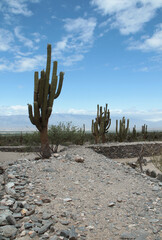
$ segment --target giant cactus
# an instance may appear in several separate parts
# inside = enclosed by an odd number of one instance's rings
[[[50,76],[51,60],[51,46],[49,43],[47,46],[47,56],[46,71],[42,70],[40,78],[39,79],[38,72],[35,72],[34,77],[34,114],[32,110],[32,105],[28,104],[28,108],[29,116],[31,123],[35,125],[40,132],[41,144],[41,154],[43,158],[49,158],[51,155],[50,149],[48,141],[48,121],[50,116],[52,112],[53,101],[58,97],[61,91],[63,82],[64,74],[63,72],[60,72],[59,78],[59,82],[58,84],[57,67],[57,61],[53,61],[53,66],[52,79],[50,84],[49,81]]]
[[[126,139],[129,128],[129,119],[127,119],[127,125],[126,127],[125,121],[125,117],[123,117],[121,121],[120,119],[119,130],[118,129],[118,120],[116,120],[116,133],[117,139],[121,142],[125,140]]]
[[[92,120],[92,134],[93,134],[95,138],[95,142],[98,143],[100,141],[100,137],[102,141],[103,144],[106,140],[106,138],[105,134],[107,133],[110,126],[111,125],[110,112],[108,108],[108,104],[106,104],[106,108],[105,106],[104,111],[102,111],[102,105],[100,108],[98,104],[97,106],[97,116],[95,120],[96,121]]]

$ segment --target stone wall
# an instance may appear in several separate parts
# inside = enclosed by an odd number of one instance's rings
[[[159,155],[162,154],[162,142],[139,142],[137,143],[118,143],[114,144],[110,143],[110,144],[91,145],[90,147],[95,151],[98,153],[102,154],[112,159],[123,158],[131,158],[138,157],[142,147],[143,146],[144,157],[155,155]]]

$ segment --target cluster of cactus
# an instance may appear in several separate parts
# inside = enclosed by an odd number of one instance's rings
[[[40,132],[41,142],[41,154],[43,158],[49,158],[51,155],[50,149],[48,141],[48,133],[47,135],[48,127],[48,121],[50,116],[52,112],[53,101],[59,96],[62,88],[63,79],[64,77],[64,73],[60,72],[59,78],[59,82],[58,84],[57,67],[57,61],[54,61],[53,64],[52,80],[50,84],[49,81],[50,76],[51,60],[51,46],[49,43],[47,46],[47,58],[46,71],[42,70],[40,78],[39,79],[38,72],[35,72],[34,77],[34,114],[32,110],[32,105],[28,104],[28,108],[29,116],[31,123],[35,125]]]
[[[104,111],[102,110],[102,106],[97,105],[97,118],[96,116],[95,120],[96,121],[92,120],[92,134],[94,135],[95,139],[95,143],[99,143],[101,140],[103,144],[106,140],[106,133],[107,133],[110,126],[111,125],[110,112],[108,108],[108,104],[106,104],[106,108],[105,106]]]
[[[117,140],[121,142],[125,140],[126,140],[127,134],[128,134],[129,126],[129,119],[127,119],[127,125],[126,122],[125,117],[123,117],[121,121],[120,119],[119,128],[118,130],[118,120],[116,120],[116,132]]]

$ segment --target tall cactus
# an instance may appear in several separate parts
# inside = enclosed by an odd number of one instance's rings
[[[118,129],[118,120],[116,120],[116,131],[117,139],[121,142],[125,140],[126,139],[129,128],[129,119],[127,119],[127,125],[126,127],[125,117],[123,117],[121,121],[120,119],[119,130]]]
[[[48,141],[48,121],[50,116],[52,112],[52,108],[54,100],[55,99],[59,96],[61,91],[63,82],[64,74],[63,72],[60,72],[59,78],[59,82],[58,84],[57,67],[57,61],[53,61],[53,66],[52,79],[50,84],[49,81],[50,76],[51,60],[51,46],[49,43],[47,46],[47,56],[46,71],[42,70],[40,78],[39,79],[38,72],[35,72],[34,77],[34,113],[33,113],[31,104],[28,104],[28,107],[29,117],[32,124],[35,125],[40,132],[41,146],[41,154],[43,158],[49,158],[51,155],[50,149]]]
[[[110,126],[111,125],[110,112],[108,108],[108,104],[106,104],[106,108],[105,106],[104,111],[102,111],[102,105],[100,108],[98,104],[97,106],[97,116],[95,120],[96,121],[92,120],[92,134],[93,134],[95,138],[95,142],[98,143],[100,141],[100,137],[101,139],[103,144],[106,140],[106,138],[105,134],[107,133]]]
[[[149,127],[145,124],[143,125],[142,126],[142,134],[144,139],[148,138],[147,137],[147,127]]]

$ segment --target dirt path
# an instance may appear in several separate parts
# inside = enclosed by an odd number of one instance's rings
[[[33,221],[31,217],[23,218],[22,222],[35,221],[34,218],[41,219],[47,213],[54,222],[54,232],[47,230],[41,237],[46,234],[50,240],[57,239],[71,239],[61,237],[61,232],[70,229],[74,227],[77,234],[77,239],[96,240],[117,240],[121,239],[152,240],[160,240],[162,236],[161,232],[162,223],[160,223],[161,213],[161,201],[162,197],[161,188],[161,184],[156,180],[150,178],[137,172],[133,169],[99,154],[84,146],[72,146],[57,155],[52,156],[49,160],[45,160],[33,161],[33,155],[16,155],[22,159],[25,159],[20,162],[13,165],[10,172],[16,171],[15,168],[19,169],[18,171],[28,176],[28,180],[24,188],[26,193],[24,200],[35,206],[36,210],[34,214]],[[20,232],[16,239],[23,240],[29,239],[29,231],[36,231],[32,226],[28,231],[27,228],[24,238],[20,237]],[[78,155],[84,158],[84,163],[79,163],[74,160]],[[36,235],[34,239],[46,239],[44,238],[37,238]],[[43,203],[43,199],[49,200]]]

